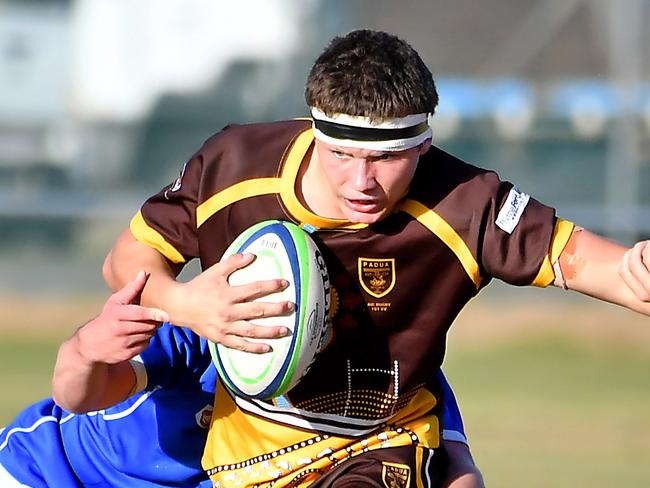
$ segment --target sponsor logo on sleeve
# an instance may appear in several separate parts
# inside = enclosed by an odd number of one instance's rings
[[[500,228],[509,234],[513,232],[519,222],[522,215],[529,201],[530,197],[528,194],[522,192],[514,186],[510,191],[504,204],[500,210],[495,223]]]

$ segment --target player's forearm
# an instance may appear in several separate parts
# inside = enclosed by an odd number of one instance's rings
[[[80,344],[78,330],[76,334],[61,345],[58,353],[52,381],[52,395],[56,403],[63,408],[74,413],[81,413],[103,409],[116,404],[126,399],[135,386],[136,380],[135,373],[128,361],[112,364],[94,361],[85,354]]]
[[[176,277],[180,271],[180,267],[175,267],[157,251],[135,239],[127,228],[119,237],[104,261],[103,270],[103,275],[106,282],[113,291],[118,290],[135,277],[139,270],[143,270],[149,273],[149,278],[141,295],[141,304],[166,310],[173,306],[175,294],[178,290]]]
[[[619,271],[623,259],[628,249],[620,244],[608,240],[583,229],[573,235],[560,257],[560,266],[568,288],[596,298],[628,308],[646,315],[650,315],[650,304],[639,299],[621,277]]]

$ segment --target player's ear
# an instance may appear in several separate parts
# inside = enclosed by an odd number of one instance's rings
[[[431,146],[432,142],[432,138],[428,138],[418,146],[419,148],[419,156],[423,155],[428,151]]]

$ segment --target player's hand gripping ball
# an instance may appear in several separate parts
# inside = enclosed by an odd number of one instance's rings
[[[290,390],[308,371],[316,355],[324,345],[329,335],[329,279],[323,258],[315,243],[306,231],[289,222],[269,220],[257,224],[247,229],[235,239],[225,252],[222,259],[237,253],[253,253],[257,257],[251,264],[232,273],[229,278],[229,283],[234,286],[261,280],[283,278],[290,283],[283,291],[260,298],[261,301],[292,301],[296,305],[292,314],[251,320],[258,325],[285,325],[291,330],[291,334],[283,338],[262,340],[272,346],[270,353],[258,354],[231,349],[220,344],[210,343],[210,349],[213,361],[224,384],[237,395],[250,398],[267,399],[279,396]]]

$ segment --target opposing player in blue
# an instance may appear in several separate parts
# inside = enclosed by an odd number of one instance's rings
[[[130,392],[111,391],[113,398],[129,397],[110,409],[102,400],[96,404],[97,411],[84,414],[73,414],[61,408],[50,398],[32,405],[20,413],[13,423],[0,432],[0,486],[7,488],[25,486],[34,488],[49,487],[208,487],[212,485],[199,464],[211,416],[216,384],[216,371],[212,364],[206,341],[187,329],[160,322],[167,318],[163,312],[134,304],[147,279],[143,272],[135,280],[109,298],[100,315],[83,326],[62,346],[58,366],[65,366],[66,348],[83,348],[85,357],[92,354],[90,361],[123,365],[117,373],[131,376],[136,387]],[[453,393],[440,372],[445,388],[445,440],[451,461],[448,482],[452,488],[481,487],[482,481],[470,455],[460,414]],[[108,378],[96,375],[86,379],[100,385]]]

